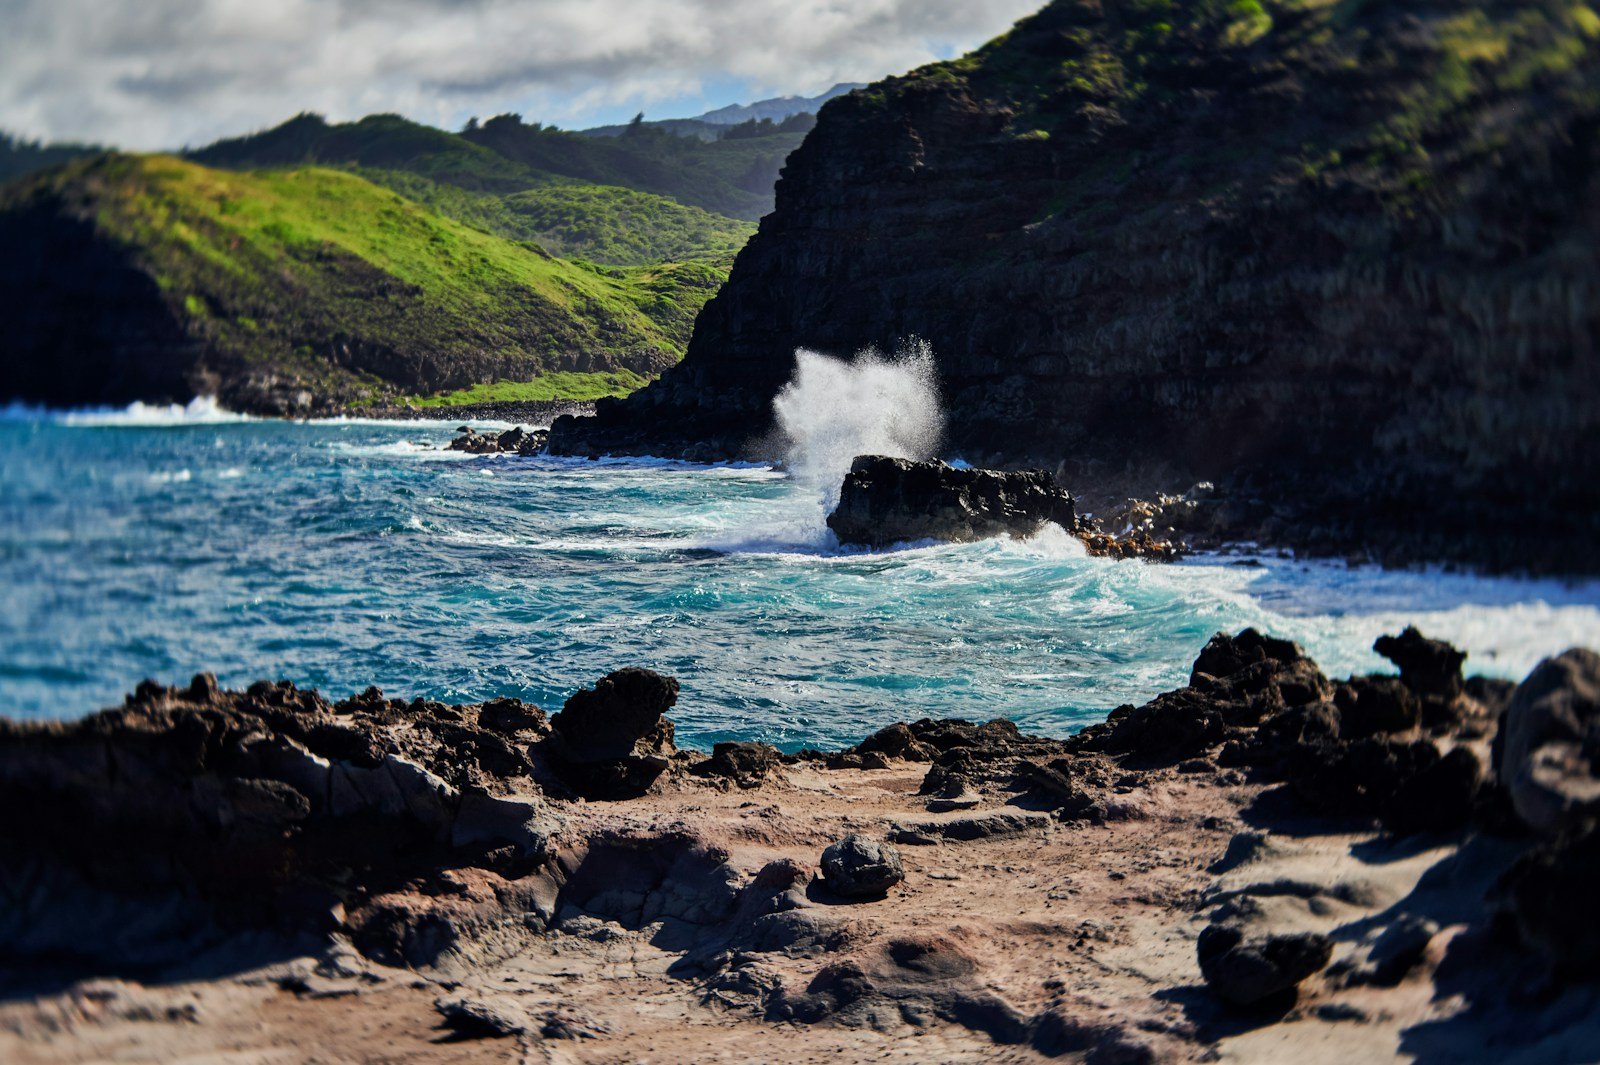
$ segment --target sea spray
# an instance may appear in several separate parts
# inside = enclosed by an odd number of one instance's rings
[[[774,400],[775,421],[786,439],[785,463],[792,477],[816,495],[824,514],[836,505],[841,484],[855,456],[872,454],[923,460],[934,456],[943,436],[944,417],[937,385],[937,372],[931,347],[918,337],[902,344],[892,358],[870,347],[848,361],[805,349],[797,349],[795,374]]]

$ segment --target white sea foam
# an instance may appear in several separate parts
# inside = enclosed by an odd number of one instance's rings
[[[918,337],[905,342],[891,358],[869,347],[848,361],[806,349],[797,349],[794,375],[774,399],[775,420],[784,440],[786,470],[812,501],[802,516],[787,517],[772,528],[751,531],[748,547],[757,551],[834,549],[838,546],[824,519],[837,503],[841,485],[855,457],[870,454],[922,460],[934,456],[943,436],[944,420],[937,383],[937,371],[931,348]]]
[[[934,456],[943,436],[944,420],[937,384],[937,370],[930,347],[914,337],[889,358],[874,349],[863,350],[849,361],[797,348],[795,374],[774,400],[774,413],[786,443],[786,465],[796,480],[817,491],[825,510],[837,503],[839,487],[855,456],[872,454],[922,460]]]
[[[135,402],[123,408],[102,408],[56,412],[45,412],[43,416],[64,425],[82,427],[115,427],[154,428],[233,423],[253,420],[250,416],[223,409],[215,397],[199,396],[182,405],[176,404],[163,405]]]

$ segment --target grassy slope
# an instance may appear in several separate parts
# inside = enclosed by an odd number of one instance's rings
[[[677,203],[667,198],[623,188],[579,183],[541,185],[503,196],[475,192],[399,170],[360,169],[360,175],[392,189],[438,213],[508,239],[536,242],[554,254],[611,265],[641,265],[665,261],[704,260],[727,263],[755,230],[754,225]]]
[[[111,156],[69,166],[8,190],[0,206],[40,196],[88,200],[101,233],[132,248],[192,331],[221,361],[290,372],[316,388],[358,376],[374,393],[380,379],[404,391],[452,389],[506,377],[525,380],[550,371],[622,372],[651,375],[680,356],[696,312],[722,279],[720,269],[699,263],[610,270],[554,259],[537,247],[511,242],[444,218],[353,174],[316,168],[244,173],[213,170],[169,157]]]
[[[502,382],[475,385],[469,388],[414,399],[413,405],[422,408],[446,408],[469,405],[563,401],[590,401],[606,397],[626,395],[645,386],[649,380],[626,369],[613,372],[594,373],[553,372],[527,382]]]
[[[491,149],[503,157],[538,170],[592,183],[626,187],[670,197],[684,204],[736,218],[755,221],[772,208],[772,188],[784,159],[804,138],[803,132],[780,133],[765,137],[707,142],[647,127],[619,137],[594,137],[521,123],[517,116],[498,116],[464,137],[474,143]]]
[[[238,168],[289,166],[311,163],[350,169],[442,214],[507,239],[536,241],[554,253],[619,266],[691,259],[729,260],[755,228],[748,222],[694,206],[671,194],[707,181],[714,190],[725,185],[720,176],[705,177],[704,167],[690,174],[635,158],[641,148],[658,147],[656,140],[629,138],[624,151],[580,135],[502,122],[498,128],[515,134],[503,140],[537,148],[529,153],[536,165],[513,159],[485,145],[393,115],[370,116],[354,123],[330,125],[316,115],[301,115],[269,131],[216,143],[190,156],[208,165]],[[747,170],[752,149],[725,150],[680,138],[666,138],[661,144],[679,155],[733,159]],[[720,191],[748,207],[744,190]],[[759,138],[755,152],[772,151],[771,138]],[[641,191],[640,175],[665,192]]]

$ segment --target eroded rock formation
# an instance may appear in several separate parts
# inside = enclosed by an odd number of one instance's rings
[[[123,707],[76,723],[0,726],[0,802],[25,814],[0,821],[0,976],[190,972],[153,986],[91,980],[34,1003],[0,1000],[0,1050],[88,1047],[85,1025],[179,1024],[194,1051],[303,1038],[236,997],[288,993],[319,1054],[350,1052],[348,1019],[365,1011],[395,1034],[415,1029],[419,1009],[461,1039],[559,1043],[587,1062],[646,1046],[686,1058],[736,1046],[761,1024],[795,1022],[775,1061],[828,1052],[869,1057],[873,1040],[922,1031],[941,1060],[1090,1054],[1089,1060],[1186,1060],[1229,1042],[1242,1016],[1322,1045],[1355,1022],[1459,1056],[1492,1037],[1505,1046],[1580,1046],[1595,1033],[1595,823],[1580,817],[1549,837],[1523,818],[1487,754],[1511,708],[1585,706],[1588,660],[1575,651],[1545,663],[1518,689],[1462,676],[1455,650],[1414,632],[1381,642],[1403,673],[1332,681],[1295,644],[1251,631],[1214,637],[1196,659],[1189,684],[1064,740],[1025,735],[1009,722],[920,721],[886,727],[846,751],[783,755],[756,743],[723,745],[710,759],[673,749],[669,720],[677,682],[643,670],[622,670],[575,694],[555,717],[512,699],[467,706],[388,699],[374,689],[338,703],[282,683],[224,692],[207,675],[180,689],[143,684]],[[180,969],[202,954],[237,980]],[[1504,996],[1511,977],[1542,989],[1528,1001]]]

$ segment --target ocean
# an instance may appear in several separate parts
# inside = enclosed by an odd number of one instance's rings
[[[927,717],[1010,718],[1024,729],[1059,736],[1186,681],[1193,658],[1212,633],[1252,626],[1302,642],[1331,676],[1393,669],[1370,650],[1376,636],[1413,624],[1470,652],[1467,670],[1518,679],[1543,656],[1577,643],[1600,647],[1600,584],[1488,578],[1434,571],[1387,571],[1263,554],[1204,556],[1167,566],[1089,558],[1065,533],[966,545],[916,545],[875,553],[839,550],[823,524],[826,490],[771,466],[459,455],[445,450],[456,422],[287,422],[242,418],[201,400],[184,407],[56,414],[13,406],[0,420],[0,714],[70,719],[116,703],[143,677],[176,684],[209,669],[228,687],[282,677],[339,698],[375,684],[390,695],[464,702],[511,695],[556,710],[571,692],[622,666],[644,666],[677,676],[683,692],[673,715],[681,745],[704,748],[721,739],[758,739],[789,749],[850,743],[889,722]]]

